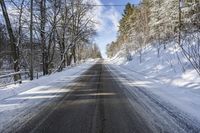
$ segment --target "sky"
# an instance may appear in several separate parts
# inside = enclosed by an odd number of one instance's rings
[[[121,19],[123,11],[125,7],[123,6],[102,6],[100,7],[95,7],[94,16],[97,21],[96,30],[97,28],[97,35],[94,40],[98,45],[101,51],[103,57],[106,58],[106,45],[111,42],[116,40],[117,33],[118,29],[118,24],[120,19]],[[140,0],[95,0],[95,4],[96,3],[99,5],[125,5],[129,2],[133,4],[138,4]]]
[[[103,57],[106,58],[106,45],[111,42],[116,40],[117,33],[118,29],[118,24],[120,19],[121,19],[125,6],[97,6],[95,7],[94,8],[94,12],[91,13],[92,17],[96,23],[96,27],[97,35],[94,39],[94,41],[99,47],[101,51]],[[129,2],[132,4],[138,4],[140,0],[91,0],[95,3],[92,4],[99,5],[125,5]]]

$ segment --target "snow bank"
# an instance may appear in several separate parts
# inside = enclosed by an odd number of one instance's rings
[[[160,55],[158,58],[157,49],[155,46],[149,46],[143,50],[142,60],[141,64],[139,58],[139,53],[133,54],[133,61],[126,61],[126,57],[120,57],[109,59],[106,62],[109,66],[116,70],[123,75],[129,78],[131,81],[130,85],[134,87],[136,86],[139,87],[144,88],[154,94],[182,110],[200,120],[200,112],[199,114],[200,106],[200,77],[190,64],[186,58],[182,55],[181,50],[177,48],[176,43],[172,42],[168,44],[166,44],[167,48],[161,47],[160,51]]]
[[[72,76],[74,75],[78,76],[77,73],[81,73],[79,72],[89,68],[87,67],[94,63],[96,61],[92,59],[90,59],[85,62],[85,63],[81,65],[81,64],[75,67],[70,67],[66,68],[61,72],[57,72],[53,74],[45,76],[42,77],[38,79],[34,79],[33,81],[27,80],[23,81],[23,83],[21,84],[17,84],[9,85],[3,88],[1,86],[0,91],[0,100],[5,99],[9,97],[11,97],[20,93],[21,92],[28,90],[35,87],[42,86],[50,86],[55,83],[62,79],[67,77],[67,80],[71,80],[75,77]],[[58,84],[58,85],[63,86],[62,84]]]

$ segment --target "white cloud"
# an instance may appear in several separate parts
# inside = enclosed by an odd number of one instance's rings
[[[97,23],[95,25],[97,32],[102,32],[106,30],[107,31],[109,27],[110,31],[112,31],[116,32],[118,29],[118,24],[120,17],[120,13],[114,8],[116,7],[108,7],[106,8],[102,6],[98,6],[94,7],[94,8],[91,13],[89,13],[92,18],[94,19],[91,19]],[[98,5],[102,5],[104,4],[100,1],[102,0],[92,0],[93,4]]]
[[[118,29],[119,21],[121,17],[121,15],[119,11],[114,7],[110,7],[96,6],[89,14],[89,15],[92,19],[92,20],[96,22],[95,27],[95,28],[97,31],[98,36],[95,39],[96,42],[99,46],[102,53],[103,57],[106,57],[106,44],[110,43],[110,42],[115,40],[116,38],[117,33]],[[89,0],[87,1],[92,1],[92,4],[99,5],[103,5],[102,1],[100,0]],[[108,3],[112,5],[114,3]]]
[[[115,7],[110,7],[96,6],[98,7],[94,7],[94,9],[91,14],[93,14],[93,16],[92,16],[94,21],[97,22],[95,25],[97,32],[98,36],[95,39],[95,40],[99,46],[102,53],[103,57],[106,57],[106,44],[110,43],[110,42],[115,40],[116,38],[117,33],[118,29],[119,22],[121,15],[117,10]],[[97,5],[102,5],[104,4],[100,1],[102,0],[93,0],[93,2]],[[110,3],[111,5],[113,4],[111,3]]]
[[[106,11],[106,14],[105,14],[108,20],[111,21],[113,30],[116,32],[118,31],[119,22],[120,18],[120,15],[118,11],[113,7],[110,8],[110,9]]]
[[[91,19],[91,20],[95,22],[95,28],[97,31],[97,32],[101,31],[104,24],[103,18],[102,14],[104,10],[104,7],[100,6],[97,6],[93,7],[93,8],[88,14],[88,15]],[[102,5],[102,2],[99,0],[91,0],[93,1],[89,0],[86,0],[86,2],[89,2],[91,4],[98,5]]]

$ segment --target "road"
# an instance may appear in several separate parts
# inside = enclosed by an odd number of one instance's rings
[[[38,115],[14,132],[25,133],[29,132],[34,133],[140,133],[163,132],[200,132],[199,127],[197,122],[191,119],[181,112],[177,114],[173,114],[173,110],[170,113],[169,106],[163,106],[162,103],[158,102],[145,92],[142,93],[143,97],[138,98],[138,96],[130,95],[129,91],[124,86],[120,84],[118,79],[111,73],[110,69],[105,65],[101,63],[97,63],[75,81],[74,85],[70,86],[72,91],[67,93],[61,98],[59,98],[53,102],[41,112],[38,112]],[[145,104],[145,103],[151,106],[156,106],[149,110]],[[129,101],[138,102],[134,104]],[[147,100],[144,104],[140,100],[144,101]],[[132,99],[128,98],[132,96]],[[147,111],[143,111],[143,109]]]

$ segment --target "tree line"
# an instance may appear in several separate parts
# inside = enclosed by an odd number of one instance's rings
[[[121,19],[119,23],[119,27],[118,34],[116,41],[114,41],[107,45],[107,53],[108,57],[112,57],[117,54],[118,50],[124,49],[128,57],[130,52],[130,51],[134,51],[140,53],[140,62],[142,62],[142,53],[144,48],[149,45],[155,45],[157,48],[157,52],[158,58],[160,55],[160,50],[161,48],[165,49],[168,42],[173,41],[177,42],[178,46],[182,51],[185,56],[198,71],[200,74],[200,53],[199,55],[200,47],[200,4],[200,0],[142,0],[138,5],[134,5],[129,3],[125,6],[124,12]],[[197,43],[194,47],[192,42]]]
[[[93,17],[94,14],[91,13],[94,7],[91,6],[92,1],[88,0],[87,1],[83,0],[10,0],[5,2],[4,0],[0,0],[1,9],[2,15],[0,23],[0,64],[1,70],[9,69],[14,69],[14,72],[18,72],[21,70],[28,70],[30,73],[30,79],[32,80],[34,76],[34,71],[42,71],[43,75],[49,74],[53,71],[62,71],[63,68],[79,61],[89,58],[100,58],[101,54],[97,45],[93,42],[93,38],[96,34]],[[15,82],[16,81],[21,79],[21,75],[17,74],[14,78]]]

